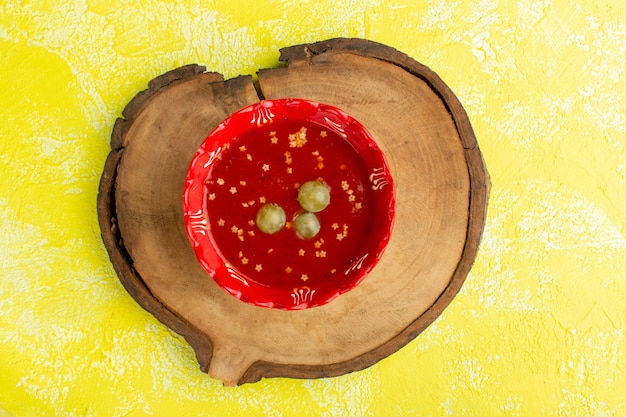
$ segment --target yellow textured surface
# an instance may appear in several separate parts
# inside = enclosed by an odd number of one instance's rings
[[[25,416],[216,416],[365,415],[398,416],[480,415],[535,416],[545,415],[626,416],[626,64],[626,3],[622,1],[550,0],[531,1],[281,0],[254,3],[236,0],[119,0],[3,0],[0,11],[0,415]],[[135,304],[118,281],[99,236],[95,202],[112,126],[125,104],[155,76],[186,63],[200,63],[229,77],[276,65],[279,47],[336,37],[364,37],[396,47],[435,70],[458,95],[472,121],[493,182],[487,226],[476,263],[459,295],[434,325],[400,351],[365,371],[326,380],[271,379],[237,388],[226,388],[199,371],[191,347]]]

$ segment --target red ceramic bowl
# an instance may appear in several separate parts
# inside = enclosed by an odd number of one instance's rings
[[[291,310],[308,308],[325,304],[358,285],[379,260],[390,238],[395,214],[395,189],[386,160],[374,140],[362,124],[338,108],[302,99],[280,99],[263,101],[240,110],[223,121],[210,133],[194,155],[187,174],[183,198],[185,227],[198,261],[219,286],[242,301],[258,306]]]

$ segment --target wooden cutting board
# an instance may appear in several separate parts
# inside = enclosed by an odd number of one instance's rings
[[[336,39],[282,49],[280,59],[287,66],[259,71],[257,86],[250,75],[227,80],[196,65],[181,67],[158,77],[128,103],[112,132],[111,151],[105,164],[98,197],[98,211],[102,236],[118,276],[129,293],[144,308],[169,327],[186,338],[195,351],[202,370],[230,385],[256,381],[263,377],[317,378],[340,375],[365,368],[400,349],[433,322],[458,292],[474,261],[485,221],[490,182],[470,122],[458,99],[434,72],[404,54],[386,46],[361,39]],[[396,224],[382,260],[358,287],[326,305],[305,310],[289,311],[251,306],[229,295],[215,283],[199,265],[185,233],[181,198],[186,172],[192,156],[207,134],[230,114],[261,99],[287,98],[301,98],[337,106],[361,122],[370,132],[386,156],[396,185]]]

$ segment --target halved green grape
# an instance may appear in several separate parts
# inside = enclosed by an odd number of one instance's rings
[[[315,213],[321,211],[327,207],[330,202],[330,190],[328,186],[319,181],[308,181],[299,188],[298,195],[298,200],[301,206],[307,211]]]
[[[256,222],[257,227],[263,232],[269,234],[273,234],[281,230],[285,226],[286,220],[286,215],[284,210],[278,205],[274,203],[269,203],[261,207],[257,213]]]
[[[297,216],[294,221],[294,227],[296,232],[299,237],[306,239],[312,238],[318,234],[320,230],[320,224],[319,220],[315,214],[310,212],[305,212]]]

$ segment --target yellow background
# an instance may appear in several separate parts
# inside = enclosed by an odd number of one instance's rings
[[[405,415],[538,416],[543,415],[626,416],[626,3],[622,1],[550,0],[485,1],[281,0],[254,3],[237,0],[73,0],[0,1],[0,416],[16,416],[292,416]],[[138,306],[119,283],[100,238],[95,207],[98,182],[109,147],[110,129],[126,104],[153,77],[186,63],[200,63],[228,78],[276,65],[280,47],[341,36],[367,38],[393,46],[435,70],[459,97],[472,120],[493,184],[486,230],[475,265],[459,295],[437,321],[408,346],[363,372],[322,380],[271,379],[230,389],[200,372],[191,347]]]

